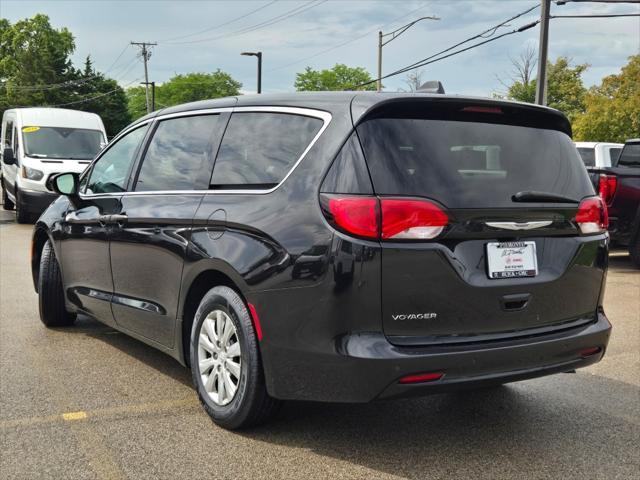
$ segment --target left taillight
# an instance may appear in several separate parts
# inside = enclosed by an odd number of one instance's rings
[[[442,233],[449,222],[449,218],[446,212],[438,205],[430,201],[422,199],[395,197],[353,196],[321,194],[321,205],[326,218],[336,228],[348,234],[369,239],[393,240],[429,240],[435,238]]]
[[[586,198],[580,202],[576,215],[575,220],[583,234],[590,234],[601,233],[607,230],[609,224],[607,208],[602,198],[598,196]]]

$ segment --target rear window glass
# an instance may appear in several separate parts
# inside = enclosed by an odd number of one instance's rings
[[[590,148],[580,147],[577,149],[580,155],[585,166],[595,166],[595,148]]]
[[[363,122],[358,129],[376,193],[381,194],[422,196],[432,198],[451,208],[515,207],[523,204],[512,202],[512,196],[521,191],[540,191],[578,199],[594,194],[586,171],[571,139],[564,133],[554,130],[501,124],[410,118],[378,118]]]
[[[611,165],[615,165],[617,162],[619,157],[622,150],[622,148],[618,147],[613,147],[609,149],[610,166]]]
[[[223,138],[215,163],[212,181],[212,188],[266,188],[274,186],[282,181],[322,127],[323,121],[317,118],[285,113],[241,112],[232,115]]]
[[[640,143],[636,143],[634,144],[626,144],[623,149],[618,160],[618,166],[636,167],[636,168],[640,167]]]

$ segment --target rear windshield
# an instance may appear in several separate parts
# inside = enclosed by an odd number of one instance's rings
[[[585,166],[595,166],[595,149],[593,148],[580,147],[577,149],[580,155]]]
[[[377,118],[363,122],[358,129],[377,194],[424,196],[437,200],[449,208],[476,208],[524,206],[512,201],[512,196],[521,191],[541,191],[579,200],[594,193],[586,171],[571,139],[560,131],[512,125],[460,121],[406,118]]]
[[[623,149],[618,160],[618,166],[622,167],[626,166],[640,168],[640,143],[635,143],[633,144],[626,144]]]
[[[22,129],[23,138],[26,155],[33,157],[46,158],[87,160],[92,159],[101,150],[101,143],[105,141],[102,132],[97,130],[70,128],[29,126]]]

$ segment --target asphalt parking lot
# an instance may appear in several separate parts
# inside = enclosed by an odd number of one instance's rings
[[[201,409],[186,369],[156,350],[83,316],[73,328],[47,330],[41,325],[29,271],[30,225],[15,225],[12,212],[0,212],[0,477],[8,479],[63,478],[93,479],[194,478],[412,478],[565,478],[636,478],[640,469],[640,271],[634,270],[624,252],[612,255],[604,307],[615,329],[604,361],[574,374],[562,374],[486,390],[362,405],[332,405],[288,402],[273,423],[248,432],[230,433],[215,426]]]

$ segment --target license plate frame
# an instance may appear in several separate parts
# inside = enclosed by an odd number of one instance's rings
[[[514,241],[510,242],[490,242],[486,244],[487,270],[487,274],[490,279],[497,279],[520,278],[534,277],[538,275],[538,270],[536,248],[536,243],[532,241]]]

